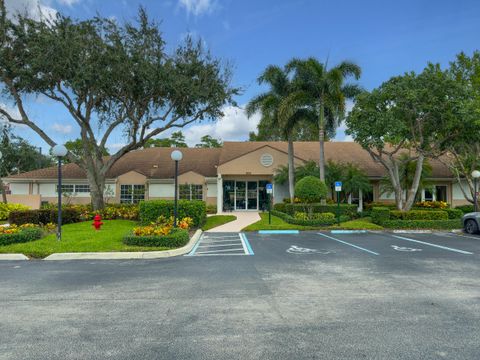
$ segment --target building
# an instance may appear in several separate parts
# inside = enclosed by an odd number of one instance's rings
[[[288,185],[275,184],[272,178],[279,166],[287,164],[287,142],[225,142],[221,149],[182,148],[183,158],[179,163],[179,198],[204,200],[208,204],[216,204],[218,209],[237,211],[253,211],[265,209],[267,200],[266,187],[267,183],[274,183],[273,191],[274,202],[281,202],[288,194]],[[107,174],[105,197],[108,202],[127,203],[156,199],[174,199],[174,163],[170,157],[173,148],[150,148],[131,152],[118,161]],[[9,201],[26,204],[36,209],[44,202],[57,202],[57,167],[52,167],[23,173],[4,179],[10,190]],[[367,173],[373,186],[373,194],[362,194],[364,200],[389,202],[394,201],[394,194],[380,194],[380,181],[385,175],[385,171],[381,164],[374,162],[370,155],[357,144],[352,142],[327,142],[325,146],[326,160],[355,163]],[[448,169],[439,161],[431,160],[432,176],[430,180],[435,185],[435,191],[421,190],[421,200],[445,200],[455,206],[467,203],[458,184]],[[64,201],[75,203],[90,203],[90,193],[85,171],[75,164],[65,164],[63,168],[63,193],[67,195]],[[294,146],[296,167],[310,160],[318,161],[319,147],[318,142],[296,142]]]

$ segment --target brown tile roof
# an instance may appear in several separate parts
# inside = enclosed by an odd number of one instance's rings
[[[330,160],[337,162],[350,162],[356,164],[361,168],[367,172],[368,176],[373,177],[381,177],[385,176],[386,172],[383,166],[379,163],[374,162],[369,153],[358,144],[354,142],[325,142],[325,156],[327,161]],[[288,149],[288,142],[225,142],[222,151],[219,164],[225,163],[243,155],[261,148],[267,146],[286,153]],[[294,148],[295,156],[303,161],[313,160],[318,163],[319,153],[319,142],[294,142]],[[437,160],[429,160],[432,170],[432,178],[451,178],[452,176],[447,167]]]
[[[115,163],[107,174],[107,178],[115,178],[130,171],[135,171],[144,175],[149,178],[158,179],[164,179],[173,178],[174,174],[174,162],[171,160],[170,155],[174,148],[150,148],[131,152],[127,154]],[[180,148],[183,154],[183,158],[179,163],[179,174],[191,171],[198,173],[206,177],[216,177],[217,172],[216,167],[218,163],[218,159],[221,149]],[[36,170],[15,175],[8,177],[14,179],[57,179],[57,166]],[[62,167],[62,174],[65,179],[81,179],[86,178],[86,174],[84,170],[75,164],[67,164]]]
[[[198,173],[206,177],[216,177],[217,172],[216,166],[224,163],[266,146],[287,153],[287,142],[225,142],[223,148],[215,149],[180,148],[184,155],[183,160],[179,162],[179,174],[191,171]],[[174,163],[169,157],[174,148],[150,148],[131,152],[118,161],[107,174],[107,178],[115,178],[130,171],[136,171],[150,178],[157,179],[165,179],[172,178],[174,174]],[[338,162],[349,162],[357,164],[360,168],[364,169],[370,177],[381,177],[385,175],[385,171],[382,165],[373,161],[369,154],[356,143],[352,142],[325,142],[325,149],[326,159]],[[318,162],[319,142],[295,142],[294,147],[296,157],[304,161],[313,160]],[[24,179],[57,179],[57,167],[50,167],[11,176],[9,178]],[[86,177],[85,171],[74,164],[66,164],[63,168],[63,176],[67,179],[81,179]],[[448,169],[440,161],[430,160],[432,167],[432,178],[451,178],[452,176]]]

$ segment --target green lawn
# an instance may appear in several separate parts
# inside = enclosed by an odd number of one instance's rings
[[[304,226],[290,224],[279,218],[275,216],[271,216],[271,224],[268,223],[268,213],[260,213],[261,220],[244,228],[243,231],[273,230],[309,230],[342,229],[350,229],[354,230],[358,229],[379,230],[384,229],[380,226],[372,223],[371,222],[370,218],[364,218],[345,222],[338,225],[320,227]]]
[[[150,247],[130,246],[123,244],[122,240],[124,235],[128,233],[137,223],[133,221],[125,220],[103,220],[104,224],[98,232],[93,229],[91,221],[65,225],[62,227],[63,233],[61,241],[56,241],[56,234],[51,234],[41,239],[32,242],[0,246],[0,253],[22,253],[29,257],[38,258],[43,258],[53,253],[72,252],[92,252],[115,251],[142,251],[165,250],[170,249],[165,247]]]
[[[237,219],[236,216],[232,215],[214,215],[207,218],[205,225],[202,228],[203,231],[205,231],[216,227],[227,223],[233,221]]]

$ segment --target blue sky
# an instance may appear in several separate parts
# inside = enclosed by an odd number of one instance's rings
[[[108,17],[114,17],[120,21],[133,19],[139,6],[143,5],[154,19],[161,22],[161,28],[168,43],[173,46],[189,33],[201,38],[214,55],[231,61],[234,66],[234,85],[244,87],[244,93],[235,100],[242,106],[253,96],[263,90],[255,82],[259,74],[268,64],[284,65],[292,57],[314,56],[322,60],[328,58],[331,65],[345,59],[354,61],[362,67],[363,73],[360,84],[368,89],[372,89],[391,77],[411,70],[419,71],[430,61],[447,65],[460,50],[469,53],[480,48],[480,2],[474,0],[454,1],[434,0],[373,1],[363,0],[325,1],[317,0],[172,0],[39,0],[5,0],[9,9],[28,8],[33,14],[40,9],[45,13],[58,11],[77,18],[87,18],[99,14]],[[241,108],[225,108],[225,117],[216,122],[194,125],[184,131],[190,144],[195,144],[200,137],[207,133],[225,140],[244,140],[255,127],[258,117],[247,120]],[[30,109],[34,117],[59,142],[78,137],[78,130],[61,108],[44,99],[30,100]],[[21,129],[21,133],[37,145],[45,145],[29,130]],[[122,134],[116,134],[109,143],[113,150],[122,144]],[[337,135],[337,140],[347,140],[341,127]]]

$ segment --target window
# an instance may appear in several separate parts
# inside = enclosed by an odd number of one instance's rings
[[[74,193],[74,185],[72,184],[62,184],[61,190],[62,188],[62,194],[67,193]],[[58,194],[58,184],[56,187],[56,191]]]
[[[190,200],[203,200],[203,185],[189,184],[181,184],[183,185],[179,185],[179,199]]]
[[[75,185],[75,193],[89,193],[90,191],[90,186],[87,184],[82,184],[80,185]]]
[[[120,202],[123,203],[137,203],[141,200],[144,200],[145,196],[145,186],[143,185],[121,185],[120,192]]]

